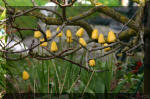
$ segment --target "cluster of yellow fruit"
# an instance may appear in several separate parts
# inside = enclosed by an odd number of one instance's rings
[[[86,41],[85,41],[83,37],[82,39],[82,37],[84,33],[84,29],[82,28],[81,28],[76,32],[76,36],[79,37],[79,42],[82,46],[86,47],[87,45]]]
[[[87,45],[84,39],[82,38],[81,38],[84,32],[84,30],[85,29],[81,28],[77,31],[76,36],[80,38],[79,39],[80,44],[83,44],[81,45],[86,46]],[[67,39],[66,39],[68,43],[72,43],[73,42],[71,30],[68,29],[66,32],[66,35]],[[57,45],[55,41],[52,41],[50,50],[51,52],[55,52],[59,50],[58,49]],[[40,38],[42,35],[40,31],[35,31],[34,34],[35,39],[36,38]],[[46,47],[48,44],[48,42],[44,42],[44,40],[44,38],[42,38],[41,37],[40,42],[43,42],[43,43],[39,45],[42,47]],[[47,39],[51,38],[52,35],[50,30],[46,30],[46,37]],[[58,33],[57,37],[62,37],[63,33],[62,31],[59,33]],[[58,32],[59,30],[59,26],[56,31]]]
[[[50,50],[51,52],[55,52],[59,50],[58,49],[57,45],[55,41],[52,41]],[[46,32],[46,38],[48,39],[52,37],[52,34],[50,30],[48,30],[50,29],[46,30],[45,34]],[[40,31],[35,31],[34,34],[35,39],[36,38],[40,38],[42,35]],[[48,44],[48,42],[44,42],[44,40],[44,38],[42,38],[41,37],[40,42],[43,42],[43,43],[39,45],[42,47],[46,47]],[[62,31],[59,33],[58,33],[57,37],[62,37],[63,34]],[[59,30],[59,26],[56,31],[58,32]]]
[[[108,44],[106,42],[104,38],[104,35],[102,33],[98,34],[98,30],[96,29],[94,29],[92,33],[91,38],[94,40],[98,40],[98,43],[103,44],[105,45],[103,46],[108,46]],[[108,43],[112,43],[116,41],[116,36],[113,31],[110,31],[108,34],[107,41]],[[95,67],[95,63],[96,64],[94,59],[90,59],[92,60],[89,60],[89,65],[93,67],[94,65]],[[103,50],[106,52],[110,50],[112,48],[108,47]]]
[[[94,40],[98,40],[98,43],[103,44],[105,45],[103,46],[107,46],[109,45],[105,42],[107,41],[108,43],[112,43],[116,41],[116,36],[113,31],[110,31],[108,34],[107,40],[105,40],[104,36],[101,32],[99,35],[98,30],[99,29],[94,29],[92,33],[91,38]],[[84,33],[84,29],[82,28],[81,28],[76,32],[76,36],[79,37],[79,42],[82,46],[86,47],[87,45],[87,44],[83,37],[82,37]],[[67,41],[68,43],[72,43],[73,42],[71,30],[68,29],[66,32]],[[58,50],[58,49],[57,45],[55,41],[52,41],[50,51],[53,52],[59,51]],[[42,35],[40,31],[35,31],[34,33],[34,37],[36,38],[40,38]],[[48,39],[51,38],[52,35],[50,30],[46,30],[46,36]],[[48,42],[44,42],[44,38],[40,39],[40,42],[43,42],[40,46],[44,47],[47,46]],[[92,59],[89,61],[89,65],[91,66],[95,66],[95,61],[96,60]],[[62,37],[63,34],[61,30],[60,34],[59,32],[57,36],[58,37]],[[108,51],[112,48],[108,47],[103,50],[106,52]],[[58,32],[59,30],[59,29],[58,27],[56,31]]]
[[[98,34],[98,30],[96,29],[94,29],[92,33],[91,39],[92,38],[94,40],[98,40],[98,43],[103,44],[105,45],[103,46],[108,46],[108,44],[106,42],[102,33]],[[110,31],[108,34],[107,41],[108,43],[112,43],[116,41],[116,36],[113,31]],[[106,52],[110,50],[110,47],[106,48],[103,50]]]

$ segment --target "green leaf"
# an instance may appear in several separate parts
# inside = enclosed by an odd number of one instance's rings
[[[98,93],[104,93],[105,91],[105,84],[103,79],[101,78],[97,78],[95,82],[95,92]]]
[[[4,9],[4,10],[0,17],[0,20],[2,20],[6,18],[6,9]]]
[[[11,6],[33,6],[33,5],[31,1],[32,0],[7,0],[8,5]],[[48,2],[50,0],[35,0],[35,2],[39,5],[37,6],[41,6]],[[3,7],[4,5],[4,4],[2,0],[0,0],[0,5],[1,3]]]
[[[120,82],[117,86],[112,93],[119,93],[121,89],[122,89],[124,85],[127,81],[128,80],[123,79],[125,80],[120,81]]]

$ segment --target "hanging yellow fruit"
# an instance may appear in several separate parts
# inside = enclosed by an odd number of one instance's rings
[[[92,33],[92,34],[91,38],[94,39],[98,39],[98,29],[94,29]]]
[[[107,40],[109,42],[107,43],[111,43],[116,41],[116,36],[113,31],[110,31],[108,34]]]
[[[52,35],[50,30],[48,30],[50,29],[46,30],[46,38],[49,38],[47,39],[51,38]]]
[[[28,72],[24,70],[22,74],[23,81],[24,80],[28,80],[30,76],[29,76]]]
[[[79,42],[82,46],[86,47],[87,45],[86,41],[82,38],[79,38]]]
[[[94,65],[95,67],[95,61],[96,60],[93,59],[89,60],[89,66],[93,67]]]
[[[110,50],[112,48],[108,47],[106,48],[104,48],[104,52],[106,52]],[[106,43],[105,42],[104,47],[109,45]]]
[[[40,38],[42,35],[40,31],[35,31],[34,34],[34,38]]]
[[[84,35],[84,30],[85,29],[81,28],[76,32],[76,36],[78,37],[82,37],[83,33]]]
[[[59,50],[58,49],[57,45],[55,41],[52,41],[51,46],[50,52],[51,50],[51,52],[55,52]]]
[[[71,38],[72,36],[71,30],[67,30],[66,32],[66,36],[67,38]]]
[[[62,37],[63,34],[62,31],[59,33],[58,33],[57,37]],[[58,27],[57,30],[57,32],[61,29]]]
[[[101,33],[100,32],[98,39],[98,43],[102,44],[105,43],[104,35]]]

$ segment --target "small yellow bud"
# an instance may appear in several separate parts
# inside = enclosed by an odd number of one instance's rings
[[[82,38],[79,38],[79,42],[82,46],[86,47],[87,45],[86,41]]]
[[[47,39],[51,38],[52,35],[50,30],[46,30],[46,38],[49,38]]]
[[[89,60],[89,66],[93,67],[94,65],[95,67],[95,61],[96,60],[93,59]]]
[[[94,4],[96,5],[94,6],[102,6],[103,4],[99,2]]]
[[[110,50],[112,48],[108,47],[106,48],[104,48],[104,52],[106,52]],[[105,42],[104,46],[108,46],[107,42],[106,44]]]
[[[42,42],[46,39],[42,38],[41,37],[40,42]]]
[[[71,38],[72,36],[71,30],[67,30],[66,32],[66,36],[67,38]]]
[[[102,33],[100,33],[98,39],[98,43],[102,44],[106,42],[105,41],[104,37]]]
[[[98,39],[98,30],[96,29],[94,29],[92,33],[92,34],[91,38],[94,39]]]
[[[46,47],[48,44],[48,42],[45,42],[39,45],[42,47]]]
[[[110,44],[111,43],[116,41],[116,36],[113,31],[110,31],[108,34],[107,40]]]
[[[27,71],[23,71],[22,76],[23,80],[28,80],[30,76],[29,75]]]
[[[118,53],[117,56],[121,57],[122,55],[122,53]]]
[[[71,36],[70,38],[67,38],[67,42],[70,43],[74,42],[73,41]]]
[[[43,38],[39,40],[41,41],[39,42],[43,42],[43,43],[39,45],[42,47],[46,47],[48,44],[48,42],[44,42],[44,40],[44,38]]]
[[[51,44],[51,49],[50,50],[51,52],[55,52],[59,50],[58,49],[57,45],[55,41],[54,40]]]
[[[61,30],[60,34],[59,32],[57,36],[59,37],[62,37],[63,34]],[[58,27],[57,30],[57,32],[61,29]]]
[[[84,29],[82,28],[80,28],[76,33],[77,38],[78,37],[82,37],[83,33],[84,33]]]
[[[42,35],[40,31],[35,31],[34,34],[34,38],[40,38]]]

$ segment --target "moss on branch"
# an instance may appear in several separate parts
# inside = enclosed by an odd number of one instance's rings
[[[91,37],[91,33],[93,29],[92,28],[87,22],[83,21],[80,20],[86,17],[91,15],[96,12],[100,12],[105,14],[120,22],[124,24],[130,20],[129,24],[126,25],[131,28],[133,28],[126,31],[121,32],[119,36],[120,40],[126,39],[130,37],[131,36],[137,35],[136,34],[139,29],[139,28],[136,23],[135,21],[131,20],[128,18],[122,15],[118,12],[117,12],[113,9],[108,7],[102,6],[98,6],[93,8],[92,8],[89,10],[79,15],[73,17],[69,17],[67,20],[70,22],[66,25],[80,26],[84,28],[87,32],[89,36],[90,37]],[[47,17],[42,14],[41,13],[36,11],[31,11],[33,12],[29,12],[29,13],[25,15],[31,15],[42,20],[45,23],[51,25],[62,25],[63,23],[61,19],[54,18],[50,17]]]
[[[49,25],[62,25],[63,23],[64,22],[60,19],[50,17],[46,17],[42,14],[37,12],[33,12],[29,14],[31,14],[31,15],[38,18],[44,22],[45,23]],[[81,20],[74,22],[69,22],[65,25],[79,26],[84,28],[88,34],[89,36],[90,37],[93,30],[91,26],[86,22]]]
[[[63,23],[64,22],[60,19],[50,17],[46,17],[42,14],[37,12],[32,12],[32,16],[34,16],[40,19],[45,23],[51,25],[62,25]],[[67,25],[78,26],[83,27],[86,31],[87,32],[89,37],[91,37],[91,34],[93,30],[92,28],[87,22],[79,20],[76,20],[76,21],[68,23]],[[132,29],[128,29],[127,31],[122,31],[119,35],[119,39],[122,40],[128,39],[132,36],[135,36],[137,32],[136,31]]]
[[[98,12],[106,14],[106,15],[111,17],[117,21],[118,21],[124,24],[128,22],[129,20],[131,21],[126,25],[129,27],[135,30],[136,31],[140,30],[139,29],[139,27],[134,20],[131,20],[130,19],[116,11],[112,8],[111,8],[104,6],[97,6],[93,8],[92,8],[85,12],[79,15],[75,16],[71,18],[69,18],[67,19],[71,21],[75,21],[79,20],[84,19],[84,18],[89,16],[96,12]]]

